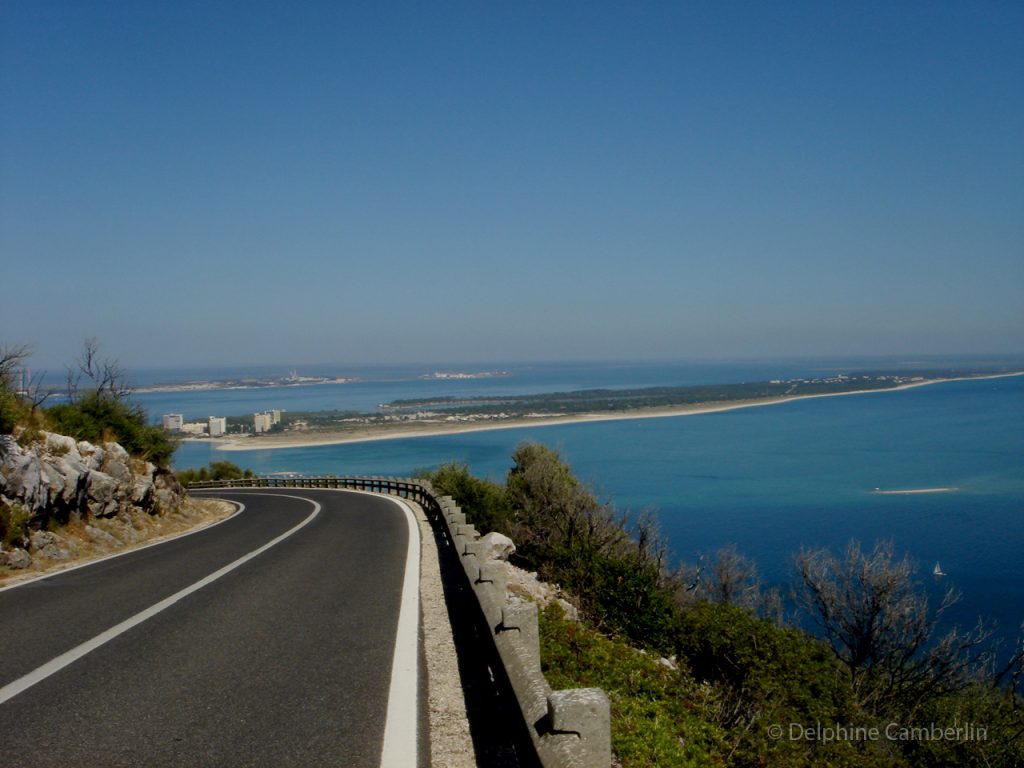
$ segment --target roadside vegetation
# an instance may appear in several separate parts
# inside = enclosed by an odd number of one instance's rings
[[[214,461],[205,466],[198,468],[188,468],[179,470],[176,474],[180,483],[186,487],[191,483],[205,481],[238,480],[254,477],[254,473],[248,468],[244,469],[228,461]]]
[[[101,357],[98,345],[94,340],[86,340],[80,357],[67,368],[65,401],[45,407],[48,397],[41,386],[41,376],[25,382],[21,374],[30,355],[30,349],[24,345],[0,347],[0,434],[15,434],[24,446],[38,439],[41,431],[46,430],[94,443],[117,442],[133,456],[151,462],[159,467],[168,467],[177,445],[174,438],[161,428],[150,424],[143,408],[131,402],[123,368],[114,360]]]
[[[518,544],[512,561],[563,587],[580,609],[581,623],[568,622],[556,610],[541,613],[542,656],[549,681],[556,687],[598,686],[611,697],[613,749],[623,766],[890,766],[1024,766],[1024,712],[1020,687],[1024,672],[1020,647],[999,659],[990,643],[990,627],[947,628],[941,619],[958,598],[951,590],[937,607],[929,604],[909,559],[896,557],[891,544],[883,541],[868,550],[853,541],[844,553],[805,549],[793,557],[794,582],[788,594],[761,586],[754,564],[729,547],[699,565],[670,569],[667,548],[651,516],[633,519],[602,502],[576,478],[559,455],[544,445],[520,445],[504,483],[474,477],[465,464],[447,464],[427,474],[437,491],[453,497],[479,531],[497,530]]]
[[[53,471],[46,495],[35,497],[30,509],[17,492],[38,486],[38,469],[34,481],[15,488],[16,499],[0,498],[0,582],[74,563],[81,562],[167,535],[173,535],[221,519],[232,512],[231,505],[212,500],[184,500],[177,483],[167,469],[177,444],[165,430],[149,424],[145,410],[130,401],[123,373],[116,361],[101,357],[96,342],[86,341],[81,356],[68,369],[65,395],[54,405],[42,387],[42,374],[30,378],[25,371],[30,349],[25,346],[0,345],[0,434],[6,436],[4,444],[16,451],[20,445],[26,456],[34,454]],[[74,491],[87,471],[70,441],[44,439],[44,431],[98,444],[117,441],[133,458],[124,461],[120,453],[112,453],[109,466],[104,459],[103,472],[112,472],[99,481],[89,480],[88,489]],[[101,505],[114,497],[116,515],[105,506],[100,514],[84,501],[97,484],[108,496],[89,497],[87,503]],[[227,462],[211,469],[220,476],[243,472]],[[63,465],[62,456],[76,459]],[[144,492],[136,498],[141,480]]]

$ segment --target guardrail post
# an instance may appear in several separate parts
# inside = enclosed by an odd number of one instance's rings
[[[497,638],[500,642],[515,646],[516,651],[530,671],[538,673],[541,669],[540,642],[539,637],[538,606],[531,602],[518,602],[505,605],[502,610],[501,622],[497,629]]]
[[[561,765],[598,766],[602,767],[611,765],[610,730],[610,704],[605,692],[596,688],[555,691],[547,697],[548,716],[551,729],[550,733],[541,737],[541,751],[557,757]]]

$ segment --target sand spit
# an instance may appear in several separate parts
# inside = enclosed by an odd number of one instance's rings
[[[938,488],[905,489],[883,490],[876,488],[873,492],[879,495],[909,495],[924,494],[947,493],[957,492],[959,490],[954,487],[936,487]]]
[[[507,429],[544,427],[593,422],[678,417],[724,412],[812,399],[891,392],[956,381],[993,379],[1023,376],[1024,371],[984,376],[932,379],[881,389],[874,389],[806,395],[785,396],[717,404],[698,404],[617,412],[588,413],[559,416],[522,417],[496,423],[437,422],[426,424],[359,428],[351,430],[244,437],[221,438],[202,441],[221,451],[242,451],[298,448],[438,436]]]

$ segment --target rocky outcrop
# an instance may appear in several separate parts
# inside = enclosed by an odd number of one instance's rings
[[[172,472],[131,456],[117,443],[109,442],[99,446],[65,436],[43,432],[39,440],[25,448],[12,436],[0,436],[0,503],[26,510],[29,516],[26,535],[19,541],[12,542],[28,552],[58,559],[62,557],[46,527],[52,522],[65,523],[73,519],[83,521],[120,518],[126,521],[139,514],[154,515],[178,509],[184,501],[184,491]],[[26,561],[10,547],[0,558],[0,564],[17,567]]]
[[[515,553],[516,547],[514,543],[509,537],[497,532],[491,532],[481,537],[479,541],[481,546],[480,557],[481,561],[494,560],[507,561],[511,555]]]

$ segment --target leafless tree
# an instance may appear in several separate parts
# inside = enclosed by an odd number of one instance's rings
[[[77,400],[82,389],[84,376],[85,389],[95,393],[99,398],[123,399],[130,391],[126,381],[125,371],[117,361],[110,358],[101,358],[99,344],[95,338],[84,339],[82,351],[73,365],[67,368],[67,391],[69,399],[73,402]]]
[[[736,605],[755,615],[770,619],[779,626],[784,623],[784,603],[778,588],[764,588],[760,580],[756,564],[738,551],[734,545],[727,545],[717,550],[713,555],[702,555],[697,566],[684,567],[683,580],[687,594],[683,596],[683,604],[697,600]]]
[[[36,410],[47,398],[49,393],[42,388],[44,374],[40,373],[29,376],[25,364],[31,353],[31,346],[23,344],[0,344],[0,431],[6,434],[13,431],[20,422],[23,426],[26,420],[34,421]]]
[[[1008,690],[1017,693],[1021,693],[1024,680],[1024,622],[1020,627],[1013,653],[1007,662],[992,674],[992,684],[997,687],[1007,683]],[[1015,698],[1013,703],[1015,708],[1020,702]]]
[[[0,383],[9,386],[13,386],[15,377],[23,367],[25,362],[31,355],[31,346],[23,344],[4,344],[0,349]]]
[[[632,539],[628,547],[633,550],[636,561],[641,567],[650,567],[661,573],[665,572],[668,553],[668,545],[661,531],[657,516],[653,511],[644,511],[629,528]]]
[[[871,552],[864,552],[857,541],[851,541],[842,558],[825,549],[803,550],[794,558],[799,579],[795,596],[822,630],[835,655],[847,671],[860,703],[877,712],[898,701],[905,702],[964,687],[990,658],[981,649],[992,633],[981,622],[969,632],[955,628],[935,639],[939,619],[961,598],[953,588],[947,589],[938,606],[932,609],[927,596],[914,579],[916,568],[908,556],[895,560],[892,542],[879,542]]]
[[[709,564],[706,569],[698,591],[698,596],[712,602],[731,604],[750,609],[754,608],[759,587],[757,568],[753,561],[738,552],[734,545],[728,545],[717,550],[713,559],[705,559]]]

